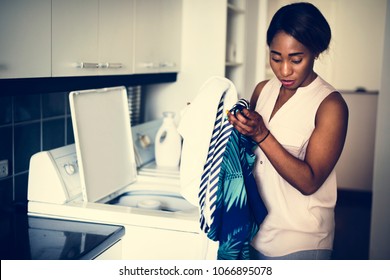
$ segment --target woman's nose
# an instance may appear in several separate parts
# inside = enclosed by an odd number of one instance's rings
[[[283,62],[281,65],[281,72],[282,76],[287,77],[292,74],[292,68],[289,64],[288,62]]]

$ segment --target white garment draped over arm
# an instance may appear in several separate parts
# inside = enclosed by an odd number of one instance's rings
[[[212,77],[203,84],[194,100],[184,109],[178,128],[179,132],[183,138],[183,143],[180,168],[180,184],[182,196],[193,205],[199,206],[198,196],[200,183],[204,165],[206,161],[218,106],[220,100],[224,92],[226,92],[224,100],[224,112],[232,108],[238,99],[237,91],[233,83],[228,79],[221,77]]]

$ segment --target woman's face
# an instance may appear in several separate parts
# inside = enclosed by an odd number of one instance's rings
[[[313,69],[315,56],[311,51],[293,37],[283,32],[278,32],[273,39],[270,45],[270,65],[275,75],[281,82],[283,87],[288,90],[296,91],[298,87],[304,87],[310,84],[316,77]]]

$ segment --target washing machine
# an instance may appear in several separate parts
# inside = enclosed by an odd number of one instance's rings
[[[160,168],[154,162],[154,136],[161,122],[155,121],[131,128],[126,91],[124,87],[99,89],[70,92],[69,96],[73,128],[75,137],[74,144],[47,151],[43,151],[33,155],[30,161],[28,188],[28,215],[120,225],[125,226],[125,234],[122,240],[122,259],[204,259],[204,239],[199,228],[199,212],[197,207],[189,203],[180,195],[179,174],[178,168]]]

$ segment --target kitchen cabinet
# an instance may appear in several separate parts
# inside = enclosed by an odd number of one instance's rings
[[[134,46],[134,73],[141,73],[177,72],[180,69],[181,55],[182,0],[135,0],[135,23]]]
[[[38,0],[34,1],[22,0],[0,0],[0,79],[16,78],[77,76],[120,75],[176,72],[180,69],[181,53],[182,0],[176,0]]]
[[[52,0],[52,76],[79,76],[102,75],[132,74],[133,62],[133,0],[85,0],[81,1],[75,0]]]
[[[225,72],[225,76],[233,82],[237,89],[238,93],[242,95],[244,91],[245,67],[245,40],[246,4],[245,0],[228,0],[227,5],[227,18],[226,41],[226,53]]]
[[[0,79],[15,78],[46,77],[51,76],[51,67],[50,63],[51,57],[51,0],[37,0],[33,1],[25,0],[0,0]]]

